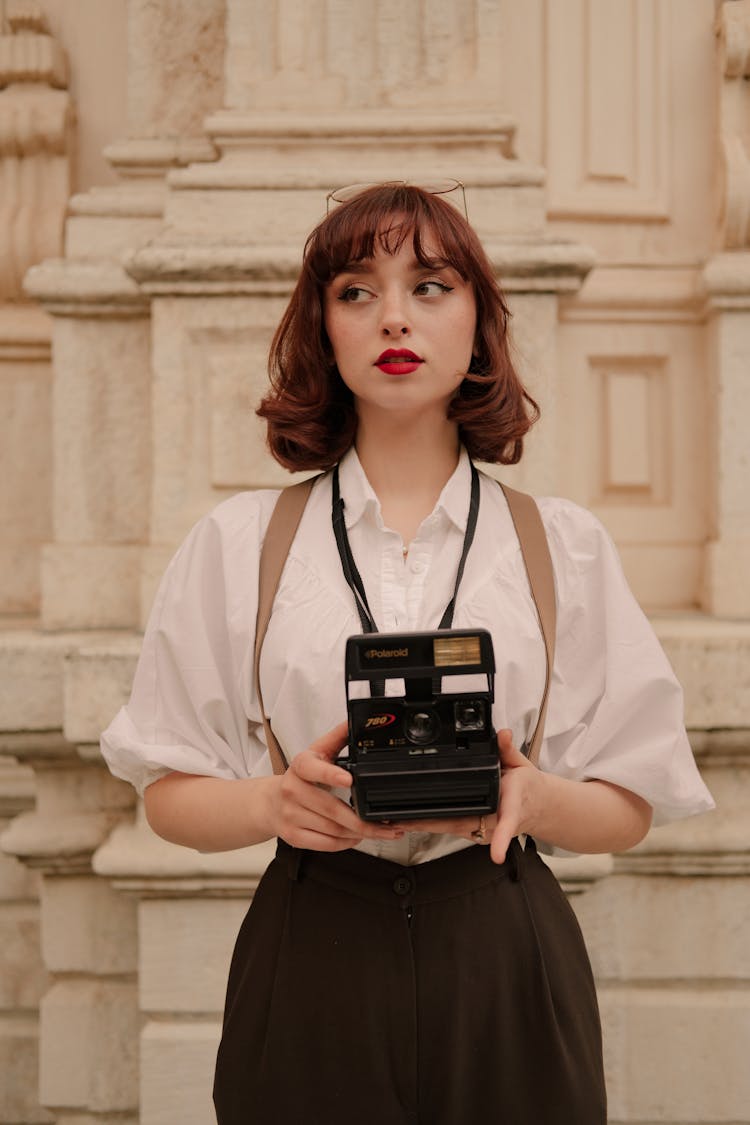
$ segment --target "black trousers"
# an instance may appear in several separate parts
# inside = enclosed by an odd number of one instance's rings
[[[525,851],[514,840],[505,865],[493,865],[487,847],[473,847],[428,863],[406,868],[353,850],[332,855],[294,850],[282,843],[261,882],[238,937],[229,977],[223,1035],[217,1059],[214,1096],[219,1125],[456,1125],[499,1120],[511,1125],[606,1125],[606,1111],[599,1017],[592,973],[577,921],[558,883],[529,840]]]

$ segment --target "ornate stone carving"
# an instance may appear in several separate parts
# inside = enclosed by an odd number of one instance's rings
[[[67,90],[67,62],[60,45],[47,32],[40,6],[31,0],[10,4],[7,19],[11,33],[0,35],[0,227],[5,235],[0,245],[0,299],[16,299],[21,293],[21,281],[27,269],[36,262],[61,253],[65,208],[71,188],[71,139],[73,118],[72,103]]]
[[[719,220],[721,246],[727,249],[738,249],[750,245],[750,158],[747,145],[747,127],[750,120],[750,92],[744,79],[750,78],[750,2],[746,0],[725,0],[718,9],[716,27],[719,44],[722,77],[719,104],[723,182],[721,191]]]

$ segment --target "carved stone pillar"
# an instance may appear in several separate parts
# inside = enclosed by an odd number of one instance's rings
[[[750,87],[750,4],[745,0],[725,0],[717,10],[720,67],[719,121],[724,173],[720,201],[719,250],[707,263],[703,274],[710,326],[709,337],[711,360],[708,366],[712,374],[710,432],[715,475],[711,509],[713,531],[707,548],[704,587],[704,607],[719,616],[750,617],[750,589],[746,578],[750,570],[750,494],[747,487],[750,464],[746,420],[750,414],[750,385],[747,378],[747,356],[750,349]]]
[[[105,153],[123,178],[118,186],[95,189],[70,201],[65,258],[51,259],[27,274],[25,290],[53,315],[55,384],[52,427],[55,468],[53,504],[53,541],[45,548],[42,565],[42,625],[48,629],[136,627],[140,618],[141,550],[149,535],[150,471],[150,347],[149,302],[119,265],[123,252],[154,235],[162,219],[165,171],[184,162],[211,159],[215,151],[199,130],[203,115],[217,103],[221,88],[220,62],[223,44],[223,5],[217,0],[198,6],[183,1],[166,6],[136,0],[129,8],[128,105],[132,136],[111,145]]]
[[[20,296],[22,277],[32,264],[60,252],[66,203],[71,191],[72,104],[67,89],[67,65],[65,55],[57,41],[48,33],[39,3],[9,3],[7,20],[11,34],[0,34],[0,225],[4,233],[0,251],[0,300],[14,300]]]
[[[112,778],[99,762],[83,762],[73,746],[59,735],[6,735],[0,750],[33,769],[36,783],[36,807],[15,818],[2,836],[3,852],[16,857],[40,876],[41,934],[42,956],[51,983],[41,999],[39,1014],[39,1103],[53,1114],[31,1118],[88,1125],[116,1120],[132,1125],[137,1121],[138,1078],[137,1063],[138,1015],[135,974],[135,916],[132,903],[117,894],[91,871],[90,856],[133,802],[130,788]],[[15,1072],[9,1089],[18,1092]]]
[[[8,3],[5,25],[0,17],[0,278],[0,460],[0,520],[4,529],[0,549],[0,615],[35,615],[39,604],[39,547],[51,534],[51,420],[50,323],[41,310],[21,304],[23,275],[33,263],[61,252],[65,209],[70,192],[73,106],[67,90],[67,62],[59,43],[48,34],[39,4]],[[22,480],[16,475],[19,464],[27,468]]]

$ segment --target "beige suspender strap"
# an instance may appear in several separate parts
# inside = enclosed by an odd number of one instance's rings
[[[543,737],[554,658],[556,630],[556,601],[553,569],[546,534],[537,505],[531,496],[501,485],[507,501],[519,541],[533,599],[536,607],[546,652],[546,674],[544,691],[536,727],[529,744],[528,755],[530,761],[537,766]]]
[[[553,570],[545,530],[535,501],[528,495],[502,485],[520,545],[545,644],[546,660],[545,686],[537,724],[529,745],[529,759],[537,765],[542,742],[554,656],[556,624],[556,605]],[[261,649],[268,626],[274,600],[287,557],[316,477],[285,488],[280,495],[268,526],[260,558],[259,597],[254,656],[254,680],[274,774],[282,774],[288,766],[271,728],[262,699],[259,671]]]
[[[268,526],[260,558],[259,575],[259,596],[254,655],[254,681],[262,717],[270,757],[274,774],[284,774],[288,764],[271,728],[262,699],[259,670],[261,650],[268,626],[275,597],[286,560],[309,496],[316,478],[311,478],[286,488],[281,492]]]

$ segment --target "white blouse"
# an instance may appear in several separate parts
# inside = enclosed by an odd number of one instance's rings
[[[102,736],[102,753],[114,774],[131,782],[139,792],[169,771],[230,778],[265,776],[272,772],[252,676],[260,548],[278,493],[267,490],[237,494],[196,524],[170,563],[156,595],[129,701]],[[558,604],[556,654],[539,768],[570,779],[604,779],[639,794],[653,806],[655,825],[711,809],[714,803],[697,770],[684,728],[681,689],[652,630],[627,585],[612,541],[592,514],[565,499],[538,500],[552,555]],[[274,732],[289,759],[346,717],[344,654],[346,637],[362,632],[353,597],[343,575],[331,525],[331,474],[325,475],[313,489],[282,575],[261,657],[262,693]],[[384,525],[379,503],[352,448],[340,464],[340,483],[349,540],[380,631],[436,629],[453,591],[466,526],[471,468],[466,451],[404,557],[401,536]],[[497,667],[493,721],[495,729],[510,728],[519,747],[533,732],[543,691],[546,653],[508,505],[496,482],[481,473],[479,520],[457,599],[453,627],[490,629]],[[358,848],[401,863],[421,862],[470,845],[461,838],[415,832],[393,842],[363,841]]]

